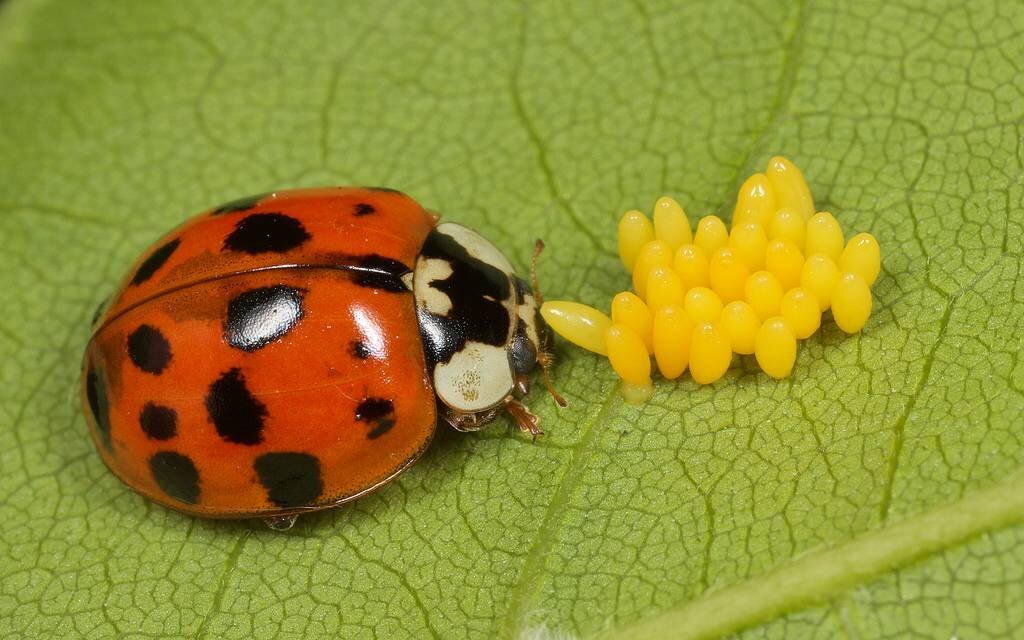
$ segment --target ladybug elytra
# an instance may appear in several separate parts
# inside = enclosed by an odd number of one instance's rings
[[[528,375],[539,363],[547,384],[548,331],[538,311],[536,288],[518,276],[504,255],[480,235],[458,224],[442,222],[400,191],[369,188],[324,188],[284,191],[235,201],[198,215],[164,237],[138,261],[108,305],[97,316],[84,359],[81,398],[94,443],[104,462],[124,483],[148,499],[189,514],[220,518],[262,517],[275,528],[288,528],[299,513],[338,506],[380,487],[406,470],[428,446],[439,417],[460,431],[478,430],[506,410],[524,432],[538,435],[537,418],[515,396],[528,392]]]

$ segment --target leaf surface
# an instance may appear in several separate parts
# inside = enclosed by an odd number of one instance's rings
[[[0,616],[2,627],[19,637],[293,638],[613,636],[878,637],[999,637],[1024,625],[1024,421],[1024,281],[1020,270],[1024,223],[1024,10],[1009,2],[776,2],[426,3],[10,1],[0,6],[0,234]],[[386,489],[347,508],[307,517],[285,535],[257,525],[194,520],[144,502],[107,473],[88,440],[77,399],[78,369],[93,311],[139,251],[191,212],[250,193],[324,184],[381,184],[407,191],[426,206],[483,232],[525,268],[536,236],[548,242],[539,273],[546,296],[603,305],[628,282],[615,253],[614,224],[621,212],[672,194],[695,219],[714,211],[729,216],[738,184],[776,152],[792,157],[808,177],[819,209],[833,211],[847,232],[871,230],[884,250],[872,319],[861,335],[846,337],[831,322],[801,347],[793,377],[776,383],[742,360],[715,386],[662,382],[646,406],[624,405],[607,362],[562,344],[554,382],[572,404],[558,411],[539,389],[528,398],[547,434],[535,444],[502,421],[476,435],[442,432],[423,460]]]

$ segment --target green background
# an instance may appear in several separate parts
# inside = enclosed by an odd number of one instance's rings
[[[1024,626],[1024,407],[1022,239],[1024,232],[1024,9],[1016,2],[857,1],[853,2],[417,2],[10,1],[0,6],[0,610],[0,627],[18,637],[359,638],[425,637],[526,638],[631,634],[641,625],[673,635],[739,633],[746,638],[999,637]],[[834,212],[847,232],[871,230],[884,248],[872,319],[861,335],[846,337],[830,322],[803,344],[791,379],[776,383],[741,361],[714,386],[660,382],[649,405],[624,406],[606,361],[561,344],[555,380],[572,405],[558,411],[539,389],[529,397],[548,434],[534,444],[503,419],[483,433],[462,436],[443,429],[424,460],[386,489],[349,507],[305,518],[284,535],[250,522],[201,522],[146,503],[117,483],[92,450],[77,400],[78,367],[93,310],[140,251],[187,214],[238,196],[298,185],[387,184],[486,234],[524,268],[536,236],[549,243],[539,271],[546,295],[603,305],[628,283],[615,254],[614,221],[627,208],[648,208],[664,193],[680,199],[693,219],[714,211],[728,216],[738,184],[777,152],[789,156],[805,171],[819,207]],[[864,548],[892,550],[880,559],[861,554]]]

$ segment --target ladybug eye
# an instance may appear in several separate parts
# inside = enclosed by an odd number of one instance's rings
[[[537,362],[538,357],[537,348],[528,336],[526,323],[519,321],[516,333],[510,348],[510,355],[513,367],[517,373],[522,374],[528,373],[534,366]]]

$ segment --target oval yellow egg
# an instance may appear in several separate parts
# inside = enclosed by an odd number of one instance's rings
[[[540,312],[549,327],[565,339],[585,349],[606,356],[605,333],[612,323],[609,317],[597,309],[577,302],[549,300],[542,305]]]
[[[724,331],[713,323],[701,323],[694,327],[691,340],[689,365],[692,378],[699,384],[710,384],[721,378],[729,368],[732,356],[732,349],[727,336]]]
[[[683,306],[691,321],[695,324],[716,322],[720,317],[723,306],[721,299],[713,290],[705,287],[696,287],[685,293]]]
[[[765,262],[766,270],[775,275],[785,291],[799,285],[804,261],[802,252],[790,240],[778,239],[770,242],[766,250]]]
[[[633,210],[625,213],[618,223],[618,249],[620,258],[626,269],[631,272],[642,247],[649,242],[655,239],[654,228],[649,219],[640,211]]]
[[[750,270],[755,271],[763,269],[766,249],[768,242],[768,238],[764,228],[760,224],[753,222],[746,222],[738,225],[734,222],[730,235],[729,246],[741,256]]]
[[[740,188],[732,219],[734,228],[738,223],[754,222],[766,228],[772,214],[776,211],[777,205],[774,191],[766,175],[759,173],[755,173],[748,178]]]
[[[628,327],[613,324],[606,332],[606,344],[609,360],[614,371],[623,381],[629,385],[642,388],[651,386],[651,363],[649,355],[639,337]]]
[[[792,162],[781,156],[775,156],[769,160],[766,175],[774,191],[778,208],[789,207],[799,214],[805,222],[814,214],[814,207],[810,190],[801,172]]]
[[[654,312],[663,307],[670,306],[679,306],[683,305],[684,291],[682,281],[674,270],[668,266],[656,266],[650,270],[647,283],[647,296],[646,300],[648,308]]]
[[[857,333],[865,326],[870,316],[872,305],[872,297],[869,287],[861,277],[852,273],[841,273],[832,295],[831,305],[833,317],[840,329],[849,334]]]
[[[666,243],[671,251],[675,251],[681,246],[692,242],[692,231],[687,217],[682,207],[672,197],[664,196],[657,201],[654,208],[653,219],[656,239]]]
[[[767,271],[758,271],[749,276],[745,285],[745,299],[751,306],[762,321],[772,316],[779,315],[781,302],[784,292],[781,284],[775,275]]]
[[[655,313],[653,324],[654,355],[660,372],[666,379],[674,379],[678,377],[686,370],[689,360],[689,354],[692,330],[692,324],[683,308],[676,306],[668,306],[660,309]]]
[[[659,240],[654,240],[645,244],[641,249],[635,262],[632,276],[633,290],[642,298],[646,298],[646,291],[647,279],[652,268],[656,266],[671,266],[673,257],[671,252],[666,244]]]
[[[843,271],[856,274],[862,278],[869,287],[875,282],[880,271],[880,248],[876,239],[870,233],[860,233],[850,239],[840,256],[838,267]]]
[[[611,305],[611,320],[613,324],[622,325],[629,328],[641,338],[649,353],[652,348],[652,314],[645,302],[636,295],[630,292],[621,292],[613,297]]]
[[[821,312],[818,301],[814,295],[801,287],[795,287],[784,295],[780,306],[781,314],[797,339],[805,339],[812,335],[820,326]]]
[[[685,290],[700,286],[709,287],[708,269],[709,267],[707,254],[699,247],[693,244],[685,244],[676,251],[674,258],[673,267],[681,279]]]
[[[749,275],[749,269],[737,252],[730,247],[724,246],[718,249],[712,254],[709,264],[709,278],[712,290],[717,293],[722,302],[726,303],[743,298],[746,280]]]
[[[714,251],[728,243],[729,235],[725,225],[717,216],[709,215],[701,219],[698,224],[693,243],[701,248],[708,256],[712,255]]]
[[[782,239],[790,240],[798,249],[803,250],[806,238],[807,222],[796,212],[790,208],[781,208],[773,215],[767,231],[769,240]]]
[[[801,286],[812,293],[818,301],[820,311],[824,311],[830,307],[832,292],[838,280],[839,270],[833,260],[823,253],[817,253],[807,257],[801,272]]]
[[[738,300],[729,303],[723,309],[719,323],[729,339],[733,351],[738,354],[750,354],[754,353],[755,338],[760,326],[761,322],[751,305],[744,301]]]
[[[783,317],[776,316],[766,320],[761,326],[755,339],[755,357],[762,370],[771,377],[781,379],[789,376],[795,363],[797,350],[796,337]]]
[[[808,220],[806,232],[805,250],[808,255],[815,253],[823,253],[838,262],[844,246],[844,240],[841,228],[837,220],[829,212],[819,212]]]

